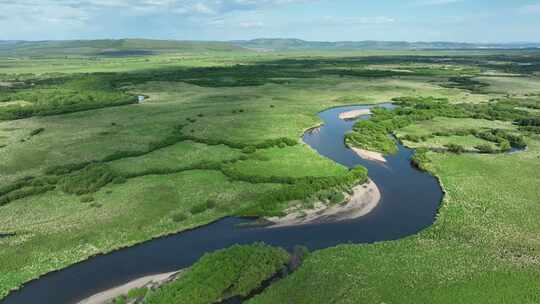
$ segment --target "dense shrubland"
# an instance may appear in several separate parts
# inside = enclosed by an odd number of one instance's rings
[[[392,154],[397,152],[397,148],[395,142],[389,135],[391,131],[385,125],[379,124],[377,122],[366,120],[368,121],[360,121],[354,125],[353,132],[346,135],[346,143],[351,146],[358,147],[366,150],[375,151],[387,154]]]
[[[177,280],[163,286],[154,292],[147,295],[143,303],[150,304],[183,303],[198,304],[209,304],[218,302],[222,300],[236,296],[246,296],[253,290],[259,287],[261,283],[286,267],[290,259],[290,255],[282,249],[272,247],[262,244],[255,244],[247,246],[241,246],[237,245],[226,249],[206,254]]]
[[[535,127],[540,121],[537,116],[527,111],[518,108],[518,104],[507,101],[493,101],[488,104],[450,104],[447,99],[443,99],[431,97],[402,97],[394,98],[394,102],[401,107],[392,110],[381,108],[372,109],[373,115],[369,121],[360,121],[355,124],[353,131],[347,135],[346,140],[349,145],[388,154],[396,151],[395,142],[387,135],[399,129],[415,123],[432,119],[436,117],[461,118],[468,118],[494,120],[511,121],[518,125],[525,127]],[[523,149],[527,146],[523,135],[500,129],[480,129],[459,129],[451,131],[440,131],[423,135],[405,135],[399,139],[414,142],[422,142],[434,137],[463,136],[472,135],[478,138],[497,144],[499,151],[505,152],[513,148]],[[456,144],[450,144],[446,146],[448,151],[458,153],[467,152],[466,149]],[[484,153],[492,153],[497,151],[483,145],[476,149]]]
[[[0,108],[0,120],[9,120],[25,118],[33,116],[43,116],[60,114],[120,105],[132,104],[137,102],[137,98],[122,91],[115,88],[109,75],[80,75],[68,80],[61,78],[54,82],[55,78],[45,81],[38,82],[32,86],[25,88],[0,91],[0,103],[7,103]]]
[[[452,77],[448,79],[448,83],[446,83],[442,85],[443,87],[452,88],[456,88],[466,90],[477,93],[482,92],[483,89],[488,87],[490,85],[477,80],[470,77]]]

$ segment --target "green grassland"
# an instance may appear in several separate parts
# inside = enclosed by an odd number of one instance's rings
[[[493,119],[441,115],[394,128],[388,124],[381,132],[394,131],[399,138],[472,128],[487,131],[501,129],[524,136],[529,149],[521,154],[458,155],[427,152],[427,167],[440,177],[448,193],[435,226],[417,236],[400,241],[361,246],[343,246],[315,253],[298,272],[253,301],[282,303],[289,292],[299,303],[358,302],[383,302],[382,288],[386,302],[393,303],[405,295],[413,302],[414,285],[423,290],[416,303],[431,296],[443,303],[460,291],[476,296],[476,287],[486,285],[486,291],[494,292],[507,273],[525,288],[533,288],[527,282],[538,276],[538,226],[533,219],[537,216],[538,146],[535,121],[524,121],[521,126],[511,124],[513,119],[528,117],[536,112],[515,109],[535,109],[538,79],[518,65],[524,54],[496,55],[492,53],[355,53],[271,54],[224,52],[210,55],[166,54],[125,58],[2,58],[0,95],[0,171],[0,233],[16,233],[0,240],[0,298],[29,280],[98,254],[205,224],[228,215],[275,215],[287,208],[289,202],[315,196],[318,192],[341,190],[365,179],[361,172],[353,172],[318,155],[299,140],[305,130],[321,122],[315,113],[338,105],[386,102],[398,97],[446,99],[444,111],[468,105],[478,105],[467,113],[482,113]],[[501,73],[520,73],[529,84],[507,100],[506,92],[494,92],[487,80],[479,84],[470,78],[494,69]],[[453,142],[476,147],[483,139],[449,135],[422,143],[433,148]],[[141,94],[149,97],[144,103],[122,102],[126,98]],[[453,283],[454,288],[436,294],[437,286]],[[503,108],[493,110],[487,103],[505,104]],[[311,286],[321,292],[306,295]],[[506,64],[493,65],[498,59]]]
[[[319,161],[315,161],[320,158],[319,154],[305,145],[300,145],[291,147],[279,147],[266,149],[255,152],[251,158],[228,165],[225,169],[233,174],[247,175],[264,178],[289,178],[293,179],[308,176],[316,177],[337,176],[345,176],[348,170],[344,167],[337,165],[330,160],[326,159]]]
[[[539,253],[540,243],[538,238],[540,209],[538,201],[540,194],[539,182],[540,138],[536,136],[530,140],[530,150],[519,154],[490,156],[469,154],[463,155],[429,153],[430,170],[440,178],[446,192],[446,196],[434,226],[416,235],[403,240],[362,246],[346,245],[316,252],[310,256],[299,270],[286,279],[276,284],[248,303],[466,303],[536,303],[540,301],[540,289],[538,282],[540,275]]]

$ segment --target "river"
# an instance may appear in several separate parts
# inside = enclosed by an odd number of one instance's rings
[[[56,304],[75,303],[92,295],[143,276],[169,272],[188,267],[198,260],[205,253],[228,247],[234,244],[245,244],[261,242],[290,249],[296,245],[303,245],[313,250],[321,249],[347,243],[357,244],[399,239],[419,232],[433,223],[443,196],[443,192],[436,178],[411,166],[410,161],[413,151],[400,145],[397,154],[388,156],[385,164],[364,160],[344,145],[344,135],[352,129],[355,121],[344,121],[338,118],[339,113],[367,108],[371,106],[347,106],[327,110],[318,114],[325,124],[315,131],[307,131],[303,138],[305,142],[322,155],[350,168],[360,165],[368,167],[370,178],[378,185],[382,195],[379,205],[369,214],[357,219],[331,223],[322,223],[302,226],[267,229],[263,227],[239,228],[238,224],[248,223],[253,220],[230,217],[222,219],[206,226],[157,239],[107,254],[93,257],[87,260],[56,272],[52,272],[26,284],[18,291],[12,293],[1,303],[12,304],[52,303]],[[391,107],[390,103],[382,106]]]

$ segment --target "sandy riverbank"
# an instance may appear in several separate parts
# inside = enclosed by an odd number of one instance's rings
[[[131,290],[137,288],[147,287],[148,288],[152,286],[156,287],[160,286],[177,278],[184,271],[176,271],[174,272],[164,273],[145,277],[137,279],[120,286],[116,287],[110,289],[94,295],[90,297],[79,302],[78,304],[103,304],[110,303],[111,301],[119,296],[125,295]]]
[[[388,162],[382,153],[370,151],[353,147],[350,147],[351,151],[352,150],[363,159],[375,161],[383,163],[384,163]]]
[[[371,115],[372,113],[370,109],[361,109],[359,110],[354,110],[340,113],[339,116],[340,119],[345,120],[350,120],[355,119],[361,116],[367,115]]]
[[[315,204],[314,209],[304,210],[289,210],[290,212],[286,217],[272,217],[267,220],[273,223],[267,227],[271,228],[295,226],[333,221],[338,221],[357,218],[368,214],[377,206],[381,198],[380,190],[372,180],[368,180],[365,184],[357,186],[353,189],[353,194],[347,197],[345,203],[328,206],[320,202]]]

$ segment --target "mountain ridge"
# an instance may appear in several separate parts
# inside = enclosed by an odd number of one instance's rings
[[[502,43],[475,43],[435,41],[431,42],[383,41],[370,40],[360,41],[310,41],[293,38],[260,38],[249,40],[215,41],[177,40],[139,39],[107,39],[85,40],[46,40],[42,41],[0,40],[0,56],[45,56],[49,55],[62,56],[72,55],[91,56],[125,56],[148,55],[163,53],[181,52],[187,53],[222,52],[276,52],[299,51],[350,51],[373,50],[453,50],[470,49],[474,50],[495,49],[507,49],[511,50],[530,49],[540,49],[540,43],[530,42]]]

